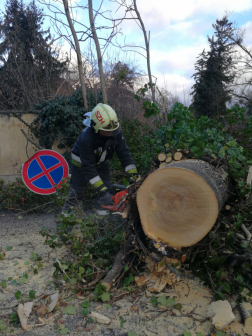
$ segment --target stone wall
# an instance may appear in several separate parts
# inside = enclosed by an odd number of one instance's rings
[[[7,114],[0,114],[0,177],[6,182],[10,181],[14,181],[19,174],[18,171],[20,171],[21,164],[25,162],[35,153],[34,147],[29,141],[27,146],[27,140],[20,130],[23,129],[28,135],[28,127],[24,124],[18,119]],[[27,114],[23,114],[21,117],[25,122],[29,124],[35,119],[36,115],[35,113],[31,113]],[[52,149],[60,153],[61,154],[65,152],[65,149],[61,149],[57,148],[59,142],[55,141],[53,145]],[[36,143],[40,142],[36,139],[34,139]]]

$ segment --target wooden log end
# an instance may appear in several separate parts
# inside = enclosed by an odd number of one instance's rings
[[[164,162],[160,164],[159,167],[160,168],[165,168],[166,166],[166,162]]]
[[[108,290],[106,291],[110,291],[112,287],[111,284],[105,281],[102,281],[101,284],[103,286]]]
[[[172,161],[172,157],[167,157],[166,162],[166,163],[170,163]]]
[[[160,153],[160,155],[159,153],[157,157],[160,162],[162,162],[166,160],[166,155],[164,153]]]
[[[174,160],[176,161],[180,161],[182,159],[183,155],[181,152],[176,152],[174,155]]]

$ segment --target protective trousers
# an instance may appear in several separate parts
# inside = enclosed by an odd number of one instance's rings
[[[68,208],[73,207],[79,206],[82,201],[84,196],[84,192],[85,188],[88,183],[88,181],[83,173],[80,168],[73,164],[71,166],[71,175],[69,193],[64,206],[63,211],[66,211]],[[100,176],[106,187],[110,190],[111,190],[110,172],[110,168],[109,163],[107,163],[102,166],[97,168],[98,175]]]

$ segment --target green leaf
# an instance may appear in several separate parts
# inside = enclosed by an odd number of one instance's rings
[[[89,313],[88,309],[84,308],[84,310],[83,308],[81,312],[83,316],[87,316]]]
[[[30,265],[30,263],[31,262],[27,261],[23,264],[26,265]]]
[[[105,292],[107,293],[104,293],[101,295],[101,299],[103,302],[110,301],[110,293],[109,292]]]
[[[14,280],[9,283],[9,285],[14,286],[19,285],[19,284],[16,280],[15,278]]]
[[[133,281],[134,281],[134,279],[132,275],[131,276],[131,273],[129,277],[125,277],[123,280],[123,286],[126,287]]]
[[[33,260],[37,260],[38,258],[38,254],[37,253],[31,252],[32,258]]]
[[[19,291],[18,290],[15,294],[15,296],[19,301],[21,297],[21,292]]]
[[[175,298],[174,297],[170,297],[170,298],[166,300],[165,306],[168,307],[173,307],[175,304]]]
[[[68,306],[63,309],[63,314],[65,314],[74,315],[76,311],[74,306]]]
[[[106,304],[105,303],[104,308],[110,308],[112,306],[110,304]]]
[[[126,263],[124,270],[125,272],[128,271],[129,268],[127,264]]]
[[[0,320],[0,332],[5,332],[8,326],[3,320]]]
[[[128,336],[137,336],[137,333],[134,331],[130,331],[132,332],[128,332]]]
[[[23,219],[23,217],[19,215],[18,218],[19,219]]]
[[[83,267],[79,267],[79,273],[82,274],[85,272],[85,268]]]
[[[85,308],[87,308],[91,306],[91,303],[89,302],[89,298],[87,299],[82,303],[79,305]]]
[[[63,328],[62,330],[61,328],[60,334],[63,335],[67,334],[69,330],[67,329],[69,328]]]
[[[126,178],[123,178],[123,185],[126,187],[128,187],[130,184]]]
[[[184,328],[183,333],[183,335],[186,336],[191,336],[191,333],[187,332]]]
[[[214,239],[216,236],[215,232],[211,231],[209,233],[209,237],[212,239]]]
[[[7,251],[13,250],[11,249],[14,247],[9,246],[6,247]]]
[[[205,336],[200,332],[199,332],[195,335],[198,336]]]
[[[174,308],[178,309],[176,310],[181,310],[182,306],[180,303],[176,303],[178,304],[174,305]]]
[[[163,306],[167,305],[166,304],[166,295],[165,295],[158,297],[157,302],[161,304]]]
[[[153,306],[157,305],[158,302],[155,296],[152,296],[150,300],[151,300],[152,307]]]
[[[6,288],[7,284],[6,286],[6,281],[4,279],[0,284],[1,287]]]
[[[216,336],[226,336],[226,333],[221,331],[217,331]]]
[[[36,291],[32,290],[29,292],[29,298],[32,299],[35,297]]]
[[[25,277],[23,277],[18,279],[17,278],[17,283],[21,284],[25,284],[27,280]]]

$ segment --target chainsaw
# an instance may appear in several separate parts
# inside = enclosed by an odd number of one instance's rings
[[[121,190],[115,194],[112,198],[114,205],[108,206],[102,205],[103,208],[117,212],[120,211],[124,211],[125,209],[125,205],[129,204],[128,203],[128,201],[126,201],[124,202],[126,196],[128,192],[128,190],[125,186],[117,184],[112,184],[112,187],[113,193],[119,190]]]

